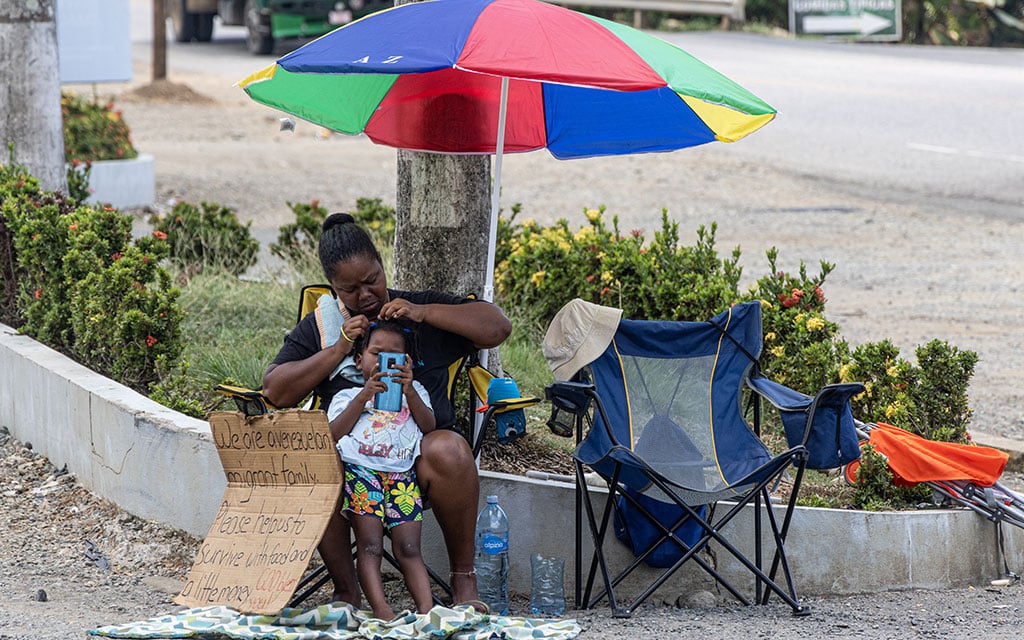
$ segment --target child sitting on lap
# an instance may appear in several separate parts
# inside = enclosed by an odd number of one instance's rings
[[[335,395],[328,410],[331,431],[345,466],[343,513],[350,518],[357,542],[357,573],[360,584],[376,618],[390,620],[395,616],[384,595],[381,562],[384,528],[388,528],[394,554],[419,613],[426,613],[432,606],[429,578],[420,551],[422,500],[413,467],[423,434],[435,430],[435,420],[428,393],[420,383],[413,380],[412,365],[418,356],[413,334],[396,321],[380,321],[372,324],[355,345],[355,362],[365,380],[364,386],[343,390]],[[388,388],[383,379],[388,376],[402,385],[402,407],[398,412],[374,409],[374,395]],[[378,353],[405,353],[405,361],[394,374],[378,371]]]

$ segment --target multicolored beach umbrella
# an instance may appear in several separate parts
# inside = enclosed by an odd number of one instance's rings
[[[364,133],[376,143],[416,151],[496,155],[489,265],[493,265],[502,154],[546,148],[559,159],[669,151],[716,141],[733,142],[771,122],[776,110],[746,90],[682,50],[658,38],[629,27],[536,0],[430,0],[402,5],[359,19],[300,48],[238,83],[253,100],[344,134]]]

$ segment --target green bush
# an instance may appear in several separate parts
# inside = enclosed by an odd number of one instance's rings
[[[123,119],[120,111],[115,109],[112,102],[102,104],[96,99],[89,101],[63,91],[61,101],[64,132],[65,156],[67,162],[90,162],[100,160],[125,159],[135,158],[138,154],[131,141],[129,128]]]
[[[0,167],[0,219],[10,236],[8,250],[16,265],[5,270],[5,289],[11,276],[16,280],[15,302],[21,331],[73,357],[98,372],[143,392],[159,377],[159,362],[176,360],[181,352],[179,329],[182,315],[176,303],[178,292],[158,262],[168,252],[167,243],[153,236],[131,243],[132,218],[108,207],[80,206],[62,194],[41,191],[37,180],[18,167]]]
[[[666,212],[662,211],[662,226],[650,244],[645,246],[642,232],[635,230],[626,235],[620,233],[616,217],[610,229],[604,224],[603,209],[590,209],[585,212],[589,224],[573,232],[564,218],[551,227],[543,228],[531,220],[515,224],[518,209],[514,208],[511,217],[499,219],[495,282],[505,305],[545,326],[566,301],[577,297],[594,303],[621,308],[626,316],[676,320],[708,317],[738,299],[738,283],[741,273],[738,250],[727,260],[719,259],[715,249],[716,225],[699,229],[697,243],[691,247],[679,245],[678,223],[669,221]]]
[[[519,208],[514,206],[511,218],[499,220],[496,283],[502,304],[510,315],[542,329],[560,307],[574,297],[622,309],[626,318],[705,320],[739,301],[760,300],[765,344],[758,364],[768,377],[811,396],[824,385],[844,381],[862,381],[868,389],[854,400],[854,415],[865,421],[887,421],[931,439],[965,442],[970,415],[966,392],[977,356],[937,340],[917,349],[917,366],[899,358],[899,350],[889,341],[865,344],[853,350],[840,334],[840,327],[826,317],[825,281],[836,265],[821,261],[818,274],[810,276],[803,262],[795,275],[777,268],[778,250],[767,250],[768,272],[742,294],[738,291],[740,249],[735,247],[729,259],[719,259],[714,246],[715,224],[698,229],[695,246],[680,246],[677,226],[662,212],[662,228],[648,244],[638,230],[623,236],[614,217],[611,229],[604,224],[604,209],[586,210],[587,225],[574,233],[564,219],[546,228],[531,221],[515,224]],[[870,460],[860,468],[858,507],[887,508],[914,505],[923,500],[921,491],[895,488],[886,465]],[[765,426],[770,440],[782,442],[777,417],[770,413]]]
[[[744,299],[761,299],[764,342],[760,363],[761,369],[768,377],[804,393],[812,394],[823,386],[838,381],[839,368],[849,357],[849,345],[839,337],[839,326],[824,317],[826,300],[823,289],[827,276],[834,270],[835,265],[822,261],[818,275],[812,278],[807,275],[806,267],[801,261],[797,277],[777,268],[778,251],[773,247],[766,252],[770,273],[758,279]]]
[[[323,222],[328,216],[328,209],[320,205],[319,200],[314,200],[309,203],[286,203],[295,215],[295,222],[280,226],[277,242],[270,245],[270,252],[292,266],[304,266],[310,261],[317,261],[317,249]],[[395,210],[382,202],[379,198],[357,198],[355,210],[350,212],[354,219],[368,231],[379,249],[393,246],[395,229]]]
[[[216,203],[203,202],[199,207],[186,202],[179,202],[167,214],[151,216],[149,222],[154,225],[154,232],[167,239],[170,247],[169,259],[176,268],[191,274],[208,267],[213,267],[226,270],[235,275],[241,274],[256,263],[259,249],[259,242],[251,236],[250,230],[251,223],[241,224],[234,210]]]
[[[944,341],[934,340],[916,349],[917,365],[900,358],[898,349],[888,340],[859,346],[853,351],[850,361],[843,365],[841,375],[842,380],[857,380],[863,382],[868,390],[855,398],[853,404],[856,415],[869,422],[885,422],[893,424],[931,440],[965,443],[969,442],[967,430],[972,414],[968,401],[967,390],[977,359],[976,352],[960,350]]]
[[[897,485],[894,481],[894,477],[884,457],[876,451],[872,445],[868,444],[863,446],[850,506],[855,508],[873,511],[890,510],[911,507],[928,502],[931,498],[931,491],[925,484],[911,487]]]
[[[161,367],[176,361],[181,354],[180,326],[183,316],[177,302],[179,292],[172,285],[169,273],[158,265],[161,254],[167,255],[166,241],[143,238],[138,244],[124,247],[120,255],[98,270],[87,274],[76,286],[71,298],[70,312],[75,339],[72,353],[81,363],[130,387],[145,392],[158,380]],[[77,237],[69,253],[69,263],[77,253],[89,254]],[[93,261],[91,257],[81,255],[83,262]]]

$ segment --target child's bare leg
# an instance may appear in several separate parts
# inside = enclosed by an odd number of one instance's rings
[[[370,515],[360,515],[351,517],[357,543],[357,573],[361,587],[375,617],[384,620],[391,620],[395,614],[387,602],[384,594],[381,567],[383,536],[383,523],[378,517]]]
[[[428,573],[421,554],[421,521],[412,521],[399,524],[391,528],[390,532],[392,551],[399,563],[407,588],[414,600],[418,613],[428,613],[433,605]]]

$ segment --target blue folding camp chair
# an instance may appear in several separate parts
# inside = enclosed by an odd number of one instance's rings
[[[572,379],[547,386],[546,395],[554,406],[553,423],[572,422],[579,443],[574,453],[577,480],[576,603],[578,608],[592,608],[606,597],[615,616],[626,617],[683,565],[693,560],[744,605],[752,602],[700,553],[711,545],[726,551],[753,575],[755,602],[764,604],[774,592],[800,616],[809,612],[799,601],[784,546],[805,468],[835,468],[860,455],[848,399],[865,388],[857,383],[825,386],[813,399],[758,376],[756,364],[762,348],[760,303],[739,304],[705,322],[621,321],[602,345],[600,330],[572,325],[593,313],[579,313],[583,301],[577,299],[558,312],[544,346],[557,377]],[[772,402],[782,413],[789,449],[774,455],[760,439],[761,396]],[[643,562],[666,569],[628,605],[623,604],[614,589]],[[613,522],[619,536],[632,543],[636,559],[618,575],[611,576],[604,549]],[[754,504],[753,560],[739,549],[750,546],[731,539],[746,529],[725,526],[750,504]],[[582,509],[585,513],[594,547],[585,586],[582,590]],[[792,488],[787,502],[772,509],[770,494],[787,473],[792,473]],[[574,373],[564,371],[565,361],[577,347],[597,356]],[[589,487],[583,475],[589,468],[610,485],[606,497]],[[562,337],[560,361],[551,361],[551,336]],[[746,388],[752,419],[752,427],[745,421],[742,410]],[[771,567],[763,567],[763,543],[771,554]],[[594,593],[596,571],[600,571],[604,588]],[[772,535],[761,538],[763,516]],[[566,340],[577,342],[565,356]]]

